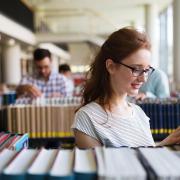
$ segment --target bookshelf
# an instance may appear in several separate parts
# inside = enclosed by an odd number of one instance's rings
[[[71,148],[75,147],[75,141],[74,137],[63,137],[65,138],[61,137],[63,138],[29,138],[29,148],[33,148],[31,149],[37,148],[39,149],[43,147],[49,149],[56,149],[60,147],[62,148],[69,149],[73,149]]]
[[[180,159],[178,151],[173,151],[166,147],[145,147],[135,148],[123,147],[115,148],[97,147],[93,149],[80,149],[76,148],[72,149],[47,149],[43,148],[39,149],[24,149],[18,153],[12,150],[4,149],[0,154],[0,176],[1,180],[14,179],[20,179],[24,180],[29,179],[47,179],[52,180],[59,179],[76,180],[87,179],[91,180],[102,179],[116,179],[143,180],[150,179],[148,180],[165,179],[180,179],[180,167],[179,165]]]

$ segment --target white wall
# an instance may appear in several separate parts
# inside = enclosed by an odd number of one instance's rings
[[[23,42],[33,45],[35,45],[36,41],[36,39],[34,33],[33,33],[29,30],[21,25],[13,21],[0,13],[0,32],[1,32],[9,36],[17,39]]]
[[[68,62],[72,65],[86,65],[91,63],[92,59],[92,55],[93,55],[91,50],[88,44],[86,43],[69,43],[69,52],[71,55],[71,60]]]

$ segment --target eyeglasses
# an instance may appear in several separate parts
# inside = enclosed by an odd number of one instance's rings
[[[152,67],[147,68],[149,69],[138,69],[134,67],[132,67],[120,62],[117,62],[117,63],[122,65],[130,69],[131,69],[132,73],[134,77],[142,76],[144,73],[146,77],[147,75],[147,77],[151,75],[155,69]]]

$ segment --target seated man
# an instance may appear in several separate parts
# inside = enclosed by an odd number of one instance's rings
[[[52,71],[52,66],[51,53],[46,49],[36,49],[34,52],[34,62],[36,70],[36,73],[31,76],[29,76],[23,77],[19,85],[16,90],[18,97],[24,95],[22,96],[28,97],[35,98],[39,97],[43,95],[45,97],[54,97],[65,96],[66,94],[65,82],[63,77],[57,72]]]
[[[137,100],[142,100],[146,98],[166,98],[170,97],[169,83],[167,75],[162,71],[159,69],[155,69],[155,70],[149,77],[147,81],[143,84],[139,90],[139,92],[137,96],[136,97]]]
[[[70,66],[67,64],[63,64],[59,65],[59,73],[63,75],[65,79],[66,88],[67,96],[73,96],[74,92],[74,82],[72,78],[72,75]]]

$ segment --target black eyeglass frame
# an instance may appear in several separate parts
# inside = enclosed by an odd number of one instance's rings
[[[124,66],[130,69],[131,69],[132,73],[133,76],[136,77],[144,75],[143,74],[144,72],[146,76],[150,76],[154,71],[156,69],[150,66],[148,69],[138,70],[137,68],[133,67],[130,66],[120,62],[116,62],[116,63]],[[139,71],[140,72],[139,75],[134,75],[134,71]],[[148,73],[149,71],[150,73]],[[150,71],[151,69],[151,72]]]

